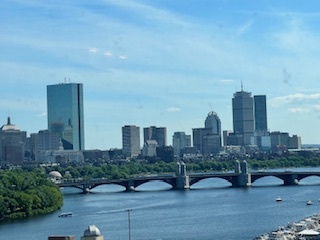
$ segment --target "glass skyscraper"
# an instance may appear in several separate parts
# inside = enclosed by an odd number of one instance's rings
[[[48,130],[51,132],[58,133],[61,140],[63,144],[64,149],[84,150],[84,123],[83,100],[83,85],[79,83],[62,83],[64,84],[48,85],[47,88],[47,101],[48,123]]]
[[[266,99],[266,95],[255,95],[254,98],[254,105],[255,123],[255,130],[259,132],[266,132],[268,131],[267,122],[267,112]]]

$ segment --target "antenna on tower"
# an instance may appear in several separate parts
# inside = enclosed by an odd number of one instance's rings
[[[243,86],[242,77],[241,80],[241,92],[243,92]]]

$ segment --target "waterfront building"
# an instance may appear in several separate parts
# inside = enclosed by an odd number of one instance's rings
[[[84,120],[83,97],[83,85],[80,83],[62,83],[64,84],[48,85],[47,88],[47,100],[48,122],[48,130],[53,133],[58,133],[62,141],[64,149],[80,150],[84,150],[85,146],[84,137]]]
[[[296,135],[291,136],[293,137],[289,137],[289,149],[300,149],[302,148],[301,137]]]
[[[254,110],[253,99],[250,92],[246,92],[242,90],[233,94],[235,95],[234,96],[232,100],[233,118],[233,130],[234,134],[241,136],[242,140],[242,144],[240,145],[250,145],[250,139],[254,134]]]
[[[191,147],[191,135],[188,135],[184,132],[174,132],[172,139],[172,143],[174,150],[174,154],[175,156],[179,156],[181,155],[181,151],[187,147]]]
[[[19,131],[21,130],[15,126],[17,125],[12,124],[11,121],[10,117],[8,117],[7,122],[7,124],[4,124],[0,129],[0,161],[1,165],[7,164],[14,165],[18,165],[22,164],[24,160],[26,141],[26,137],[27,133],[24,131]]]
[[[143,129],[144,137],[144,142],[145,142],[149,140],[153,140],[157,141],[158,145],[158,146],[162,147],[163,146],[167,146],[167,131],[165,127],[161,127],[151,126]]]
[[[271,147],[281,147],[288,148],[289,142],[289,133],[282,132],[278,131],[275,131],[270,133],[271,141]]]
[[[124,156],[129,157],[135,157],[139,155],[140,155],[141,151],[140,146],[140,129],[138,126],[132,125],[127,125],[122,127],[122,142],[123,152]]]

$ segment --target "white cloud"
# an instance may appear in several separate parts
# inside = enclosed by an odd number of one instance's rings
[[[107,52],[104,53],[105,56],[112,56],[112,53],[107,51]]]
[[[98,52],[98,48],[90,48],[88,51],[92,53],[97,53]]]
[[[276,97],[274,98],[269,101],[271,105],[276,107],[278,106],[287,104],[295,102],[318,100],[320,100],[320,93],[314,94],[309,94],[298,93],[294,94],[291,94],[286,96]]]
[[[124,55],[120,55],[118,58],[122,60],[126,60],[127,58],[128,57]]]
[[[169,112],[176,112],[181,111],[181,109],[177,107],[168,107],[167,110]]]
[[[43,112],[37,115],[39,117],[46,117],[47,116],[47,112]]]
[[[301,107],[298,107],[294,108],[290,108],[287,110],[291,113],[303,113],[310,112],[310,109]]]
[[[222,83],[232,83],[235,81],[231,79],[220,79],[222,80],[218,80]]]

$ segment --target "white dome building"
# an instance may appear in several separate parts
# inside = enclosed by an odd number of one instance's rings
[[[104,238],[101,234],[99,229],[94,225],[90,225],[84,232],[84,236],[80,238],[82,239],[80,240],[104,240]]]
[[[52,180],[54,182],[60,181],[62,178],[62,176],[60,172],[56,171],[52,171],[48,174],[50,175],[48,176],[50,180]]]

